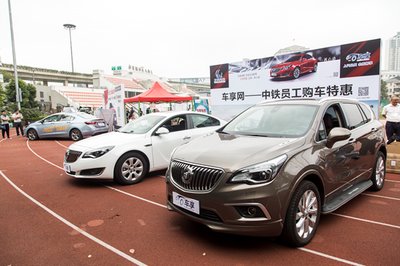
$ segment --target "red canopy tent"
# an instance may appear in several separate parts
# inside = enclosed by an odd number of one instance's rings
[[[150,102],[154,103],[161,102],[176,102],[191,101],[193,97],[189,96],[180,96],[174,95],[165,90],[158,82],[154,82],[156,83],[152,86],[152,88],[140,94],[133,97],[124,99],[124,103],[141,102]]]

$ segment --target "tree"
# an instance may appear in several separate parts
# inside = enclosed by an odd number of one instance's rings
[[[21,80],[18,80],[18,85],[22,94],[22,96],[21,107],[28,108],[34,108],[38,106],[38,104],[35,100],[36,96],[36,89],[32,84],[28,84]],[[6,87],[6,100],[10,103],[16,103],[16,92],[14,79],[12,79],[8,85]]]
[[[13,75],[6,71],[2,70],[1,73],[2,74],[3,74],[4,83],[8,83],[13,77]]]
[[[381,87],[380,92],[381,96],[380,96],[382,101],[388,100],[389,96],[388,95],[387,87],[387,83],[381,79]]]

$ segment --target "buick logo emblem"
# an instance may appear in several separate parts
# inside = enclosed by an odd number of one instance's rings
[[[184,171],[182,177],[182,182],[185,184],[190,184],[192,180],[194,175],[193,170],[193,168],[191,167],[187,167]]]

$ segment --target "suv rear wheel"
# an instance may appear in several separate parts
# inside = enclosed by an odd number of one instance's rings
[[[298,187],[292,197],[287,212],[282,236],[287,243],[295,247],[303,246],[309,243],[315,234],[319,223],[321,208],[320,194],[315,184],[309,181],[303,181]]]
[[[382,189],[384,184],[386,168],[385,159],[385,157],[383,153],[379,151],[377,155],[377,156],[373,172],[371,178],[372,183],[374,184],[369,188],[374,191],[378,191]]]

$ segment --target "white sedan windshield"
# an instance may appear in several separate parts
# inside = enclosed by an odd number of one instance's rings
[[[121,128],[120,127],[119,132],[125,133],[142,134],[146,133],[159,123],[159,122],[165,118],[165,116],[161,115],[145,115],[141,117],[139,117],[139,118],[132,121],[131,121]]]
[[[229,123],[223,130],[224,132],[232,134],[254,135],[272,137],[298,137],[304,135],[309,129],[314,119],[317,108],[316,106],[308,105],[286,105],[279,104],[275,105],[270,105],[258,106],[248,109]]]

